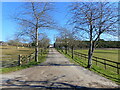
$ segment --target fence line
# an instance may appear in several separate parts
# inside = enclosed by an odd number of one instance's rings
[[[2,67],[20,66],[20,65],[25,65],[25,64],[28,64],[31,61],[35,59],[35,52],[32,53],[31,54],[20,54],[20,55],[6,55],[6,56],[11,56],[6,58],[0,58],[4,60],[0,62],[2,64]],[[41,48],[39,52],[39,54],[42,56],[42,54],[47,52],[48,51]],[[15,58],[12,58],[12,56],[16,56]],[[5,59],[8,59],[8,60],[5,60]],[[9,59],[8,59],[9,58]]]
[[[18,65],[25,64],[26,64],[32,60],[35,59],[35,52],[34,52],[29,55],[20,55],[22,54],[18,55]],[[42,54],[47,52],[47,50],[45,49],[41,49],[43,48],[39,49],[39,53],[42,57]]]
[[[35,56],[34,52],[29,55],[21,55],[23,54],[18,55],[18,66],[23,65],[21,64],[26,64],[35,58]]]
[[[94,60],[96,64],[98,67],[98,63],[105,65],[104,66],[105,71],[107,68],[107,66],[111,67],[115,69],[116,69],[116,73],[119,74],[120,74],[120,62],[111,61],[107,59],[102,58],[94,56],[92,58],[93,62]],[[72,55],[75,55],[79,57],[81,57],[81,59],[83,59],[87,60],[88,59],[88,55],[86,54],[85,54],[78,52],[74,51],[74,54]],[[69,50],[68,51],[69,53],[73,53]]]

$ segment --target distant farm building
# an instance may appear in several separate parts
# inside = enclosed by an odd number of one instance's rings
[[[49,48],[53,48],[54,46],[55,45],[51,44],[50,43]]]
[[[8,44],[2,41],[0,41],[0,46],[8,46]]]

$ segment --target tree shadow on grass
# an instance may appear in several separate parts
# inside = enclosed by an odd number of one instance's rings
[[[109,79],[114,79],[116,81],[114,82],[120,83],[120,78],[119,77],[115,77],[117,78],[111,76],[99,71],[99,70],[93,67],[92,68],[93,70],[98,73],[104,76]],[[87,64],[80,61],[79,64],[83,67],[87,69],[88,69]],[[73,59],[76,60],[80,60],[77,58]],[[78,62],[77,61],[77,63],[78,63]],[[84,67],[84,65],[85,65],[85,66]]]
[[[119,77],[117,78],[111,76],[99,71],[100,70],[98,70],[94,68],[92,68],[94,71],[104,76],[109,79],[114,79],[116,81],[114,82],[120,83],[120,78]]]
[[[2,84],[2,86],[12,87],[10,88],[4,88],[1,90],[39,90],[40,88],[43,89],[61,89],[59,90],[63,89],[62,90],[66,89],[71,90],[77,90],[75,89],[80,90],[119,90],[119,88],[91,88],[82,86],[74,85],[68,83],[58,82],[43,81],[26,81],[18,80],[14,80],[10,79],[12,80],[8,80],[7,79],[6,84]],[[16,87],[18,88],[15,88]]]

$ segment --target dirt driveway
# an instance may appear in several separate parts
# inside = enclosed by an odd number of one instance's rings
[[[118,87],[118,85],[111,81],[92,72],[84,68],[73,64],[69,62],[70,61],[61,54],[54,49],[50,49],[49,54],[46,61],[40,65],[38,66],[33,67],[26,69],[14,72],[7,74],[3,74],[1,80],[2,81],[1,84],[3,88],[35,88],[33,87],[42,88],[81,88],[85,89],[104,88],[113,88]]]

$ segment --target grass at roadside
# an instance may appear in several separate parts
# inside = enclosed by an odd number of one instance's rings
[[[1,73],[7,73],[20,70],[31,67],[38,65],[46,60],[47,53],[44,53],[44,55],[43,53],[41,57],[40,53],[38,58],[39,60],[40,61],[36,62],[33,60],[27,64],[25,65],[18,66],[6,68],[0,68],[0,72],[1,70],[0,74]]]
[[[106,70],[102,68],[95,65],[94,63],[94,61],[91,69],[88,70],[90,70],[101,75],[102,76],[103,76],[111,80],[117,82],[115,83],[120,84],[120,75],[117,74],[113,72],[111,72],[108,70]],[[87,69],[89,69],[85,67],[87,67],[87,61],[83,59],[78,58],[80,57],[74,56],[74,59],[71,58],[71,53],[65,54],[65,53],[60,51],[59,49],[58,51],[63,54],[68,58],[70,59],[70,61],[85,68]]]

